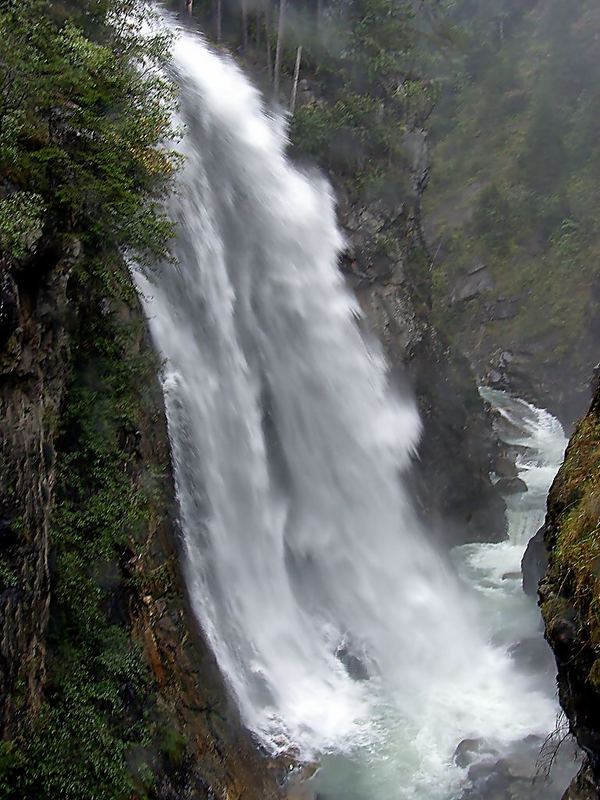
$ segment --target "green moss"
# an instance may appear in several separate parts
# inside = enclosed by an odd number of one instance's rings
[[[425,213],[445,256],[435,260],[434,307],[437,321],[473,359],[484,364],[495,349],[531,350],[530,361],[543,369],[559,360],[578,375],[589,369],[590,345],[581,342],[581,332],[587,330],[591,288],[597,276],[600,245],[598,182],[600,150],[591,132],[597,72],[592,41],[598,32],[598,22],[591,14],[592,2],[586,0],[570,13],[562,26],[555,25],[559,7],[537,2],[529,12],[515,5],[506,22],[506,36],[500,47],[494,25],[466,9],[460,23],[468,36],[466,64],[433,119],[434,161],[431,186],[425,197]],[[488,265],[496,286],[487,294],[448,310],[447,299],[461,277],[478,262]],[[500,297],[519,297],[516,317],[491,322],[486,304]]]
[[[589,680],[600,689],[600,420],[593,410],[579,425],[570,443],[564,464],[553,487],[551,495],[551,512],[557,516],[552,526],[555,533],[552,550],[549,575],[552,585],[569,594],[569,600],[585,630],[582,639],[588,642],[597,655],[589,675]],[[551,623],[553,610],[547,601],[543,606],[543,613],[547,623]]]

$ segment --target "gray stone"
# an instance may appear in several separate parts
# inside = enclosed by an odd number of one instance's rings
[[[542,526],[531,539],[528,544],[522,559],[521,566],[523,577],[523,589],[526,594],[532,597],[536,597],[539,582],[545,573],[548,565],[548,554],[544,540],[544,527]]]
[[[518,470],[514,460],[506,456],[499,456],[495,459],[494,466],[494,471],[499,477],[512,479],[518,477]]]
[[[528,491],[527,483],[518,477],[512,478],[500,478],[496,484],[496,487],[501,494],[506,495],[510,495],[520,493],[524,493]]]
[[[448,305],[452,306],[460,302],[467,301],[483,293],[493,290],[494,284],[492,276],[488,267],[484,265],[478,265],[466,275],[461,277],[456,283],[452,291],[448,300]]]

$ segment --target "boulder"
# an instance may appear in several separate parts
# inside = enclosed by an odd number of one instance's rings
[[[479,739],[465,739],[460,742],[456,748],[453,758],[454,763],[461,768],[466,768],[470,766],[481,756],[482,752],[486,752],[484,745],[483,740]]]
[[[502,495],[509,495],[528,492],[527,484],[520,477],[514,477],[512,478],[501,478],[496,482],[496,487]]]
[[[529,596],[536,597],[539,582],[544,575],[546,571],[548,563],[548,554],[544,540],[544,527],[542,526],[530,540],[522,559],[521,566],[523,578],[523,591]]]
[[[494,464],[494,472],[501,478],[508,478],[510,479],[518,477],[518,470],[514,460],[504,454],[496,458]]]
[[[354,680],[359,681],[368,680],[370,676],[364,661],[351,650],[349,645],[344,642],[336,649],[336,656],[340,662],[344,665],[349,676]]]

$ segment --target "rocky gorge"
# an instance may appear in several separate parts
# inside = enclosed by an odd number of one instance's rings
[[[198,619],[184,567],[185,540],[160,381],[165,369],[153,351],[127,264],[114,253],[98,262],[86,240],[48,224],[28,237],[24,253],[2,252],[0,310],[0,400],[2,412],[0,478],[0,797],[12,800],[49,797],[152,798],[159,800],[301,796],[312,789],[285,781],[297,762],[296,752],[268,753],[243,720],[229,682]],[[319,153],[306,146],[306,133],[292,124],[294,155],[301,163],[310,156],[327,174],[337,196],[337,218],[345,240],[339,261],[344,280],[362,307],[361,327],[383,345],[397,395],[415,396],[424,429],[406,482],[423,526],[443,550],[468,543],[502,542],[506,535],[506,496],[523,490],[513,456],[498,440],[490,407],[479,395],[474,369],[495,387],[516,390],[529,399],[545,401],[556,389],[553,380],[527,390],[529,361],[523,361],[523,384],[517,380],[519,356],[507,349],[469,361],[441,328],[434,304],[435,257],[425,241],[422,205],[430,170],[427,131],[414,121],[402,134],[402,162],[389,169],[390,155],[368,160],[375,172],[390,170],[386,180],[370,185],[324,147]],[[598,797],[595,664],[596,490],[599,401],[597,391],[591,410],[577,428],[550,494],[544,537],[549,563],[540,590],[547,637],[557,656],[560,700],[587,760],[566,797],[578,800]],[[339,101],[335,84],[308,61],[297,99],[298,120]],[[490,291],[490,274],[478,265],[455,290],[451,303],[465,303]],[[527,791],[532,769],[513,762],[506,769],[502,791]],[[368,657],[354,654],[352,642],[342,645],[361,680],[368,680]],[[523,568],[531,594],[546,563],[539,545],[533,569]],[[501,295],[490,313],[495,321],[512,318],[512,299]],[[557,402],[567,418],[582,399],[567,387]],[[499,771],[496,767],[475,786],[491,799]],[[264,70],[257,53],[247,44],[240,63]],[[289,65],[282,81],[282,97],[293,80]],[[228,21],[232,47],[236,41],[233,10]],[[256,693],[268,697],[269,686],[258,679]],[[2,199],[10,195],[11,182],[2,182]]]

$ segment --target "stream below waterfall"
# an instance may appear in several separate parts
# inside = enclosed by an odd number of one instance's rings
[[[185,164],[170,210],[178,231],[174,247],[177,263],[146,273],[134,270],[155,345],[164,360],[163,384],[184,548],[184,569],[192,605],[247,725],[266,749],[320,765],[306,789],[327,800],[451,800],[473,785],[479,798],[504,797],[491,791],[499,773],[529,786],[541,742],[554,727],[557,708],[548,662],[521,664],[512,646],[541,638],[539,612],[520,589],[520,557],[544,514],[545,495],[566,446],[560,425],[547,413],[497,393],[483,393],[507,420],[529,492],[509,497],[510,539],[506,543],[462,546],[453,553],[454,567],[436,552],[416,516],[402,478],[417,447],[421,426],[414,403],[392,393],[383,354],[364,339],[356,322],[361,313],[336,266],[345,242],[336,224],[334,197],[328,183],[315,173],[299,171],[287,158],[284,123],[267,112],[261,97],[233,61],[212,51],[200,35],[179,31],[174,46],[174,67],[178,81]],[[558,798],[568,779],[561,775],[539,797]]]
[[[554,721],[547,715],[520,729],[519,736],[501,743],[503,726],[507,724],[504,715],[497,715],[497,740],[479,738],[480,731],[493,729],[497,708],[490,681],[490,695],[481,695],[480,728],[462,726],[461,714],[466,699],[457,694],[447,706],[447,719],[437,719],[437,723],[454,734],[455,753],[440,748],[426,725],[417,730],[415,741],[393,713],[382,721],[385,743],[355,750],[351,757],[336,755],[326,757],[313,783],[322,800],[353,800],[410,798],[447,800],[462,796],[474,799],[559,800],[575,772],[574,749],[569,745],[559,752],[548,777],[545,770],[559,741],[545,739],[553,731]],[[563,458],[567,442],[561,423],[546,411],[497,390],[482,388],[481,393],[498,417],[496,428],[510,455],[515,458],[519,477],[527,485],[527,492],[507,495],[508,539],[500,543],[473,543],[454,548],[451,558],[464,585],[475,602],[480,621],[498,655],[509,653],[516,671],[531,675],[535,688],[542,688],[550,707],[558,714],[558,705],[555,699],[555,668],[553,656],[543,638],[541,617],[534,599],[525,595],[522,588],[521,563],[527,544],[544,522],[547,493]],[[511,708],[514,701],[510,679],[503,688],[505,708]],[[428,760],[427,775],[422,775],[424,760]]]

